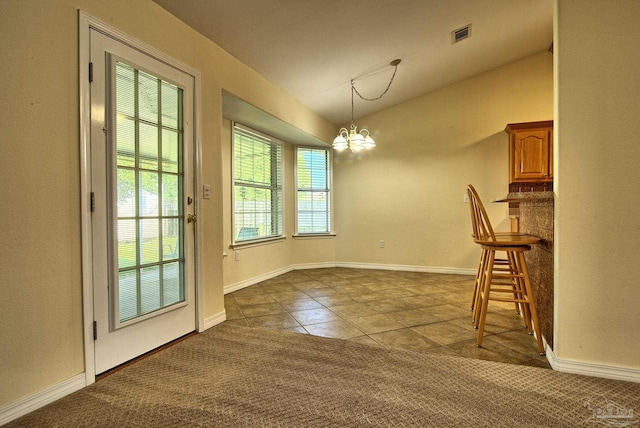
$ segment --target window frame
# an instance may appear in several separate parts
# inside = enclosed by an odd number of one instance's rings
[[[238,122],[232,121],[231,125],[231,219],[231,243],[230,248],[236,248],[262,244],[285,239],[285,214],[286,210],[285,205],[285,156],[284,143],[280,140]],[[277,203],[278,210],[274,216],[272,209],[270,212],[272,227],[275,223],[279,228],[276,234],[261,236],[254,238],[238,240],[237,237],[239,233],[236,229],[236,218],[237,214],[236,205],[236,186],[238,182],[236,175],[236,128],[246,134],[251,134],[255,136],[259,139],[270,144],[279,151],[279,184],[268,186],[264,186],[254,183],[243,186],[259,189],[266,189],[277,192],[276,197],[280,199]],[[269,162],[273,162],[272,157]]]
[[[294,153],[294,161],[295,209],[295,231],[294,238],[321,237],[330,237],[335,236],[334,226],[333,191],[333,152],[329,148],[312,146],[296,145]],[[308,192],[326,192],[327,206],[327,220],[329,224],[328,230],[320,232],[300,232],[299,195],[301,191]],[[301,189],[298,182],[299,172],[298,156],[300,150],[313,150],[326,152],[327,161],[326,182],[328,186],[324,189],[316,189],[312,188],[306,189]]]

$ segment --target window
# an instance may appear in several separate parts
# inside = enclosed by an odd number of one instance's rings
[[[283,192],[282,188],[283,178],[282,165],[283,151],[281,143],[271,138],[249,128],[234,124],[233,135],[233,163],[234,171],[233,206],[233,243],[241,243],[272,238],[283,237]]]
[[[123,62],[118,59],[115,64],[116,132],[116,166],[115,182],[117,203],[115,213],[117,220],[117,254],[119,284],[116,288],[119,299],[118,325],[127,321],[186,300],[184,280],[183,227],[184,208],[181,203],[183,190],[181,184],[184,177],[182,164],[183,126],[183,90],[174,85]]]
[[[331,181],[331,156],[330,151],[325,149],[298,147],[296,159],[297,203],[297,234],[330,234],[332,229],[331,218],[331,197],[330,193]]]

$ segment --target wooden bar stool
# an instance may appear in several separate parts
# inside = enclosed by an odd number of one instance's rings
[[[513,271],[515,262],[511,256],[507,253],[504,258],[494,258],[493,266],[494,272],[499,274]],[[482,222],[482,215],[476,204],[470,203],[472,226],[472,237],[476,242],[480,237],[480,231],[479,229]],[[475,280],[474,291],[471,303],[471,310],[474,311],[474,320],[476,316],[475,314],[476,302],[478,295],[478,290],[480,286],[484,264],[486,260],[483,253],[481,257],[481,262],[479,266]],[[519,235],[518,233],[508,232],[495,232],[496,235],[504,236],[511,235]],[[518,303],[515,304],[517,314],[520,314],[520,307]]]
[[[540,355],[545,354],[531,283],[525,258],[525,252],[530,250],[531,246],[539,242],[539,238],[530,235],[515,233],[495,233],[482,203],[474,187],[469,185],[467,191],[469,198],[473,231],[472,236],[475,242],[481,246],[481,255],[475,285],[473,307],[473,317],[474,327],[478,328],[477,346],[481,346],[482,342],[489,300],[508,302],[513,302],[523,319],[530,334],[535,334]],[[506,253],[506,258],[496,264],[496,252]]]

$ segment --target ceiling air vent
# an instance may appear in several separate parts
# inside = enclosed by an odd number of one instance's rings
[[[471,24],[467,25],[451,32],[452,38],[452,43],[454,44],[470,37],[471,37]]]

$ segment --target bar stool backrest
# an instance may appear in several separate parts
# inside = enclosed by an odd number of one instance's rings
[[[477,192],[473,186],[469,183],[467,190],[471,214],[472,230],[472,237],[476,243],[487,242],[496,242],[496,237],[488,216],[480,198]]]

